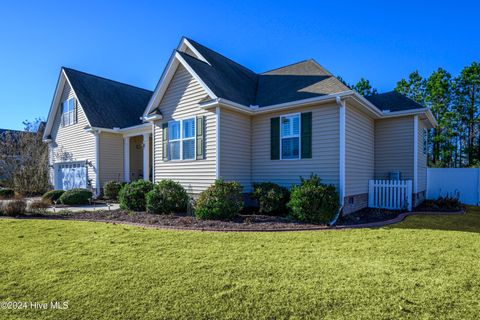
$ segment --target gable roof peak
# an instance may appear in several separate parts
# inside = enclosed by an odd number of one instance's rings
[[[239,68],[245,71],[254,75],[256,75],[256,73],[250,69],[239,63],[227,57],[222,54],[207,47],[190,38],[185,37],[185,39],[189,41],[205,58],[209,63],[214,64],[215,61],[210,61],[209,57],[214,60],[225,60]]]
[[[326,69],[321,65],[314,59],[310,57],[310,59],[303,60],[290,64],[280,67],[266,71],[260,74],[261,75],[284,74],[288,74],[297,72],[301,72],[303,71],[302,75],[308,75],[306,74],[316,75],[333,76],[333,74]]]
[[[62,69],[66,72],[68,77],[68,72],[72,72],[82,74],[86,76],[97,78],[101,80],[102,80],[114,83],[125,86],[128,86],[137,89],[149,92],[153,92],[152,91],[147,89],[136,86],[122,82],[110,79],[96,75],[68,67],[62,66],[61,69]]]

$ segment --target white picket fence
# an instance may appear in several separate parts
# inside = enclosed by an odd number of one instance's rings
[[[369,193],[368,206],[371,208],[378,208],[394,210],[399,210],[406,209],[411,212],[412,208],[412,180],[369,180]]]

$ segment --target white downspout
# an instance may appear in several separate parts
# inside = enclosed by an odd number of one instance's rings
[[[95,184],[96,194],[98,197],[101,193],[100,174],[99,167],[100,169],[99,161],[100,163],[100,135],[99,131],[94,131],[95,143],[95,149],[96,147],[95,154],[95,167],[96,180]]]
[[[342,101],[340,97],[337,97],[337,103],[339,107],[339,154],[339,185],[340,201],[340,205],[342,206],[344,205],[345,191],[345,116],[346,110],[345,101]]]
[[[155,153],[156,155],[155,148],[155,124],[152,120],[152,161],[151,165],[152,171],[152,182],[155,183]]]
[[[220,129],[220,107],[217,106],[216,109],[216,179],[219,179],[220,177]]]
[[[413,183],[414,201],[416,196],[418,192],[418,124],[419,120],[418,115],[414,115],[413,144],[413,153],[414,157],[413,170]]]

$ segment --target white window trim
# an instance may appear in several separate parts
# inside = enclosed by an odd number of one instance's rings
[[[186,117],[188,118],[174,119],[168,121],[169,132],[169,136],[170,134],[171,123],[175,122],[179,122],[180,124],[180,138],[178,139],[170,139],[170,135],[168,138],[168,149],[169,161],[183,161],[181,162],[195,161],[196,159],[197,148],[196,141],[196,117]],[[183,159],[183,141],[193,140],[194,142],[194,154],[193,158],[189,159]],[[183,135],[183,122],[188,120],[193,120],[193,133],[194,131],[193,137],[189,138],[184,138]],[[170,143],[172,142],[176,142],[176,141],[180,142],[180,159],[172,159],[171,157],[172,153],[170,149]]]
[[[279,159],[288,161],[291,160],[295,161],[297,160],[301,160],[301,130],[302,126],[301,119],[301,113],[293,113],[289,114],[285,114],[280,116],[279,132],[280,150],[280,155]],[[282,118],[288,117],[292,117],[293,116],[298,116],[299,118],[299,131],[298,135],[299,141],[299,153],[298,158],[288,158],[284,159],[283,157],[283,153],[282,146],[283,145],[282,140],[284,138],[295,138],[298,136],[294,135],[282,137]]]
[[[73,97],[71,97],[62,102],[62,110],[61,119],[62,127],[67,127],[75,124],[75,118],[74,114],[75,110],[75,98]],[[64,104],[66,103],[69,105],[71,100],[73,100],[73,109],[67,112],[64,112],[63,109]],[[70,120],[68,124],[65,122],[66,115],[68,115],[69,120]]]

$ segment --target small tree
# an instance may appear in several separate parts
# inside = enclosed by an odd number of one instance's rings
[[[24,131],[12,131],[4,133],[0,138],[0,160],[3,173],[7,180],[7,184],[18,192],[27,195],[35,195],[42,194],[49,189],[48,175],[49,171],[48,162],[48,145],[42,141],[42,130],[36,132]],[[41,126],[41,120],[38,119],[33,122],[25,121],[24,124],[26,130],[32,130]]]

